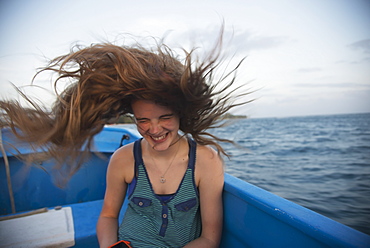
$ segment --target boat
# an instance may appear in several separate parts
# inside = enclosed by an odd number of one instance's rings
[[[94,137],[95,146],[92,154],[77,173],[70,179],[65,187],[58,187],[54,179],[58,171],[53,169],[53,161],[40,161],[30,166],[18,159],[18,154],[26,155],[34,152],[29,145],[23,143],[16,139],[8,129],[1,130],[0,142],[2,150],[0,169],[0,247],[98,247],[95,227],[102,206],[105,187],[105,174],[109,158],[115,150],[121,146],[134,141],[140,137],[133,127],[128,125],[105,126],[102,132]],[[224,213],[223,233],[220,247],[301,247],[370,247],[370,236],[328,218],[228,174],[225,174],[225,183],[223,195]],[[127,205],[124,203],[120,215],[121,220]]]

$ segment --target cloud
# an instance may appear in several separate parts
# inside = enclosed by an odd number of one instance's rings
[[[235,51],[245,53],[256,50],[263,50],[275,48],[281,46],[292,40],[286,36],[273,36],[260,34],[247,30],[236,30],[232,28],[225,28],[223,35],[223,38],[225,47],[235,52]],[[190,41],[197,45],[201,44],[205,47],[213,47],[221,31],[220,26],[212,26],[205,29],[192,29],[187,31],[180,34],[173,34],[172,39],[182,41],[191,39]]]
[[[307,68],[301,68],[297,70],[298,72],[302,73],[306,73],[317,72],[322,71],[322,68],[316,67],[311,67]]]
[[[351,48],[357,50],[361,50],[366,53],[370,53],[370,39],[363,39],[365,40],[361,40],[348,45]]]
[[[360,58],[357,60],[339,60],[334,63],[338,64],[343,64],[356,65],[365,63],[369,63],[370,61],[370,56],[368,57]]]
[[[235,42],[235,46],[238,46],[239,49],[242,48],[242,50],[248,51],[255,50],[262,50],[274,48],[278,47],[289,41],[289,38],[284,36],[269,36],[254,34],[251,32],[247,31],[243,31],[241,32],[235,32],[234,36],[233,37],[233,42]]]
[[[370,85],[361,83],[351,82],[345,82],[339,83],[341,82],[335,83],[323,83],[311,82],[309,83],[300,83],[294,84],[294,87],[301,88],[308,88],[312,89],[323,88],[338,89],[342,90],[355,89],[369,90],[370,89]]]
[[[362,60],[362,61],[367,63],[370,62],[370,57],[367,57]]]

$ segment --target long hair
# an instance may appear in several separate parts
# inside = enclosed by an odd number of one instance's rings
[[[211,134],[208,130],[220,126],[222,118],[232,107],[249,102],[235,103],[235,99],[244,93],[236,94],[232,87],[235,81],[235,73],[239,65],[215,82],[214,75],[221,62],[222,34],[216,45],[203,60],[196,56],[194,50],[188,52],[184,50],[184,58],[182,63],[177,54],[162,42],[153,49],[147,49],[139,45],[131,46],[119,46],[109,43],[97,44],[87,47],[77,47],[68,54],[54,59],[41,71],[54,71],[58,76],[54,83],[55,87],[62,80],[70,80],[70,84],[62,93],[58,94],[57,98],[50,112],[39,106],[25,95],[22,96],[31,103],[32,108],[24,108],[18,101],[0,101],[0,127],[9,126],[19,139],[31,143],[36,147],[43,147],[47,156],[56,159],[59,165],[67,164],[70,175],[76,172],[84,158],[81,154],[81,148],[87,154],[92,145],[93,137],[113,118],[118,118],[121,114],[132,113],[131,102],[135,99],[150,100],[169,107],[178,113],[180,118],[180,130],[185,134],[190,134],[198,144],[215,146],[219,152],[227,155],[219,143],[227,141]],[[219,87],[222,82],[225,86]]]

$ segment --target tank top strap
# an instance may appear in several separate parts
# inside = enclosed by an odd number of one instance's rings
[[[135,167],[136,172],[138,167],[141,164],[143,164],[142,153],[141,146],[141,142],[143,138],[139,138],[141,139],[136,140],[134,144],[134,149],[133,153],[134,151]]]
[[[135,163],[134,161],[135,170],[135,174],[134,177],[132,181],[128,186],[128,189],[127,194],[129,198],[133,193],[137,183],[138,172],[139,168],[140,165],[143,164],[142,154],[141,147],[141,143],[142,137],[134,142],[134,146],[133,151]]]
[[[188,153],[189,159],[188,168],[194,170],[195,166],[196,156],[196,149],[197,145],[195,141],[193,139],[189,138],[188,137],[189,149],[189,155]]]

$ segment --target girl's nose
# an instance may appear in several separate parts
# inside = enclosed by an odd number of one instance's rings
[[[149,133],[153,134],[157,134],[161,132],[162,130],[162,128],[159,121],[157,120],[152,120],[150,124]]]

